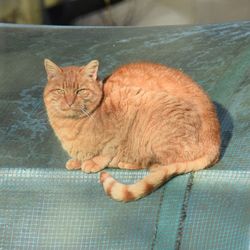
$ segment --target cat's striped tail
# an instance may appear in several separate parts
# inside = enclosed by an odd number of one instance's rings
[[[165,183],[167,180],[176,175],[206,168],[217,161],[219,156],[218,151],[214,154],[206,155],[196,160],[187,162],[180,163],[176,163],[165,166],[161,166],[157,169],[151,172],[146,176],[144,178],[133,184],[128,185],[120,183],[113,178],[110,174],[106,172],[102,172],[100,175],[100,180],[107,195],[108,195],[113,199],[119,201],[127,202],[137,200],[149,194]]]

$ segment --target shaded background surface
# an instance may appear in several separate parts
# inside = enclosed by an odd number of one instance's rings
[[[103,28],[29,27],[6,25],[0,25],[0,210],[0,249],[166,249],[249,249],[250,212],[250,118],[250,22],[239,22],[229,24],[198,26],[182,26],[144,28]],[[223,143],[221,160],[213,168],[195,173],[179,176],[173,179],[151,195],[139,201],[126,204],[115,202],[106,197],[99,183],[97,174],[88,175],[78,171],[68,172],[64,167],[67,156],[56,139],[48,123],[42,100],[42,93],[46,80],[43,64],[43,58],[48,58],[63,66],[74,64],[82,65],[93,59],[101,60],[100,75],[103,78],[121,64],[139,60],[149,60],[181,69],[193,77],[209,94],[216,104],[221,123]],[[146,175],[145,171],[108,170],[120,181],[131,183]]]

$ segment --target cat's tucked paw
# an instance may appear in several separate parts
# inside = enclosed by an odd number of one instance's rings
[[[72,170],[81,169],[81,161],[76,160],[72,159],[68,160],[66,164],[66,168],[69,170]]]
[[[81,166],[82,171],[84,171],[86,173],[94,173],[99,171],[103,169],[104,167],[99,165],[95,162],[92,160],[86,160],[88,161],[84,161]]]

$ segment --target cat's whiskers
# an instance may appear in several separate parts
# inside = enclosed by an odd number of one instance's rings
[[[85,107],[81,108],[82,113],[86,115],[86,116],[94,121],[95,120],[91,115],[86,109],[83,108]]]
[[[40,110],[36,112],[34,112],[34,115],[39,117],[43,117],[48,116],[46,114],[46,110]]]

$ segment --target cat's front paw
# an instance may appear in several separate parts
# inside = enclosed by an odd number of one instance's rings
[[[86,160],[88,161],[84,161],[81,165],[82,172],[83,170],[86,173],[95,173],[101,171],[104,167],[97,164],[97,163],[92,160]]]
[[[68,170],[72,170],[81,169],[81,163],[82,165],[81,161],[73,159],[71,159],[67,161],[66,164],[67,165],[65,165]]]

